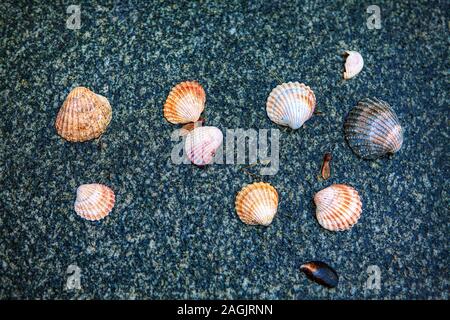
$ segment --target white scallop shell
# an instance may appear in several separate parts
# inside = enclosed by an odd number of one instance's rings
[[[108,187],[104,185],[98,184],[85,184],[79,186],[77,190],[77,194],[76,199],[74,204],[74,208],[77,214],[83,218],[93,221],[99,220],[105,217],[110,213],[114,206],[115,200],[115,196],[113,191]]]
[[[350,79],[354,77],[361,72],[362,68],[363,70],[364,63],[363,59],[360,53],[356,51],[344,51],[347,56],[345,64],[345,71],[343,76],[346,80]]]
[[[362,204],[358,192],[353,188],[347,185],[341,184],[334,184],[315,194],[314,199],[316,207],[316,217],[320,225],[326,229],[332,231],[341,231],[350,229],[359,219],[362,211]]]
[[[288,126],[294,129],[300,128],[304,123],[306,121],[312,117],[315,108],[316,100],[314,93],[309,87],[302,83],[296,82],[290,82],[288,83],[284,83],[273,89],[268,98],[266,105],[266,110],[269,117],[273,122],[283,126]]]
[[[223,136],[222,132],[218,128],[210,126],[205,126],[203,127],[198,127],[189,132],[186,137],[185,144],[185,151],[188,158],[192,163],[199,166],[203,166],[208,164],[212,162],[217,150],[221,145],[223,141]]]

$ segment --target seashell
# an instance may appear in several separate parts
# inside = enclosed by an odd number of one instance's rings
[[[84,87],[76,87],[68,95],[59,111],[55,122],[55,126],[58,134],[65,139],[72,142],[82,142],[97,138],[105,131],[111,120],[112,116],[112,110],[108,100],[104,97],[95,93]]]
[[[361,72],[362,68],[363,70],[364,63],[363,59],[360,53],[356,51],[345,51],[345,55],[347,55],[346,61],[345,64],[345,70],[343,76],[346,80],[350,79],[354,77]]]
[[[314,93],[309,87],[302,83],[296,82],[290,82],[279,85],[270,92],[266,105],[266,110],[271,121],[283,126],[288,126],[294,129],[300,128],[304,123],[306,121],[312,117],[315,108],[316,100]]]
[[[191,122],[186,124],[182,126],[181,131],[181,136],[185,136],[194,129],[196,128],[204,125],[205,121],[203,118],[199,118],[199,120],[195,122]]]
[[[186,81],[178,84],[170,91],[163,108],[164,117],[170,122],[174,124],[182,124],[192,122],[196,122],[199,118],[204,109],[206,98],[205,92],[202,86],[196,81]]]
[[[314,202],[316,206],[316,217],[320,225],[326,229],[332,231],[341,231],[349,229],[357,222],[360,217],[362,210],[362,204],[358,192],[352,187],[342,184],[334,184],[316,193],[314,197]]]
[[[113,191],[108,187],[104,185],[98,184],[86,184],[78,186],[77,193],[76,200],[74,206],[76,213],[83,218],[88,220],[95,221],[102,219],[110,213],[114,206],[115,200],[115,196]]]
[[[203,166],[208,164],[212,162],[217,150],[221,145],[223,141],[223,136],[222,132],[218,128],[210,126],[206,126],[202,127],[196,127],[186,135],[185,146],[185,151],[188,158],[192,163],[198,166]]]
[[[337,286],[339,278],[335,270],[325,263],[320,261],[312,261],[301,265],[300,270],[306,274],[309,279],[329,288],[333,288]]]
[[[330,153],[325,153],[324,158],[323,156],[323,161],[321,169],[321,175],[324,180],[330,179],[331,173],[330,163],[332,159],[332,154]]]
[[[400,124],[397,116],[393,110],[386,102],[374,98],[372,99],[365,99],[359,102],[357,106],[349,113],[345,123],[345,136],[352,150],[359,156],[365,159],[373,159],[381,157],[387,154],[392,154],[396,152],[401,148],[403,141],[403,130]]]
[[[267,183],[262,182],[258,182],[246,186],[237,194],[235,204],[237,213],[241,221],[250,225],[262,225],[266,226],[270,225],[277,211],[278,203],[278,193],[274,187]]]

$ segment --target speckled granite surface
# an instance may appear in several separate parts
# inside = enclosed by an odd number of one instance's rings
[[[125,1],[94,3],[66,1],[55,6],[25,1],[2,1],[0,5],[1,46],[0,59],[0,152],[0,298],[94,298],[159,299],[163,298],[360,299],[448,298],[449,286],[448,134],[449,4],[445,1],[376,1],[381,9],[382,29],[368,30],[366,9],[373,1],[317,1],[252,4],[205,2],[201,4]],[[162,118],[162,105],[171,87],[179,81],[194,78],[203,84],[207,93],[206,122],[221,128],[280,128],[280,172],[262,179],[277,187],[281,200],[278,215],[269,228],[248,227],[238,220],[233,207],[236,191],[256,178],[242,172],[240,165],[215,165],[202,170],[190,165],[172,165],[170,132],[175,128]],[[392,104],[406,130],[404,148],[392,158],[366,162],[353,155],[343,137],[343,122],[348,111],[362,98],[373,95]],[[69,90],[81,84],[109,98],[114,109],[113,121],[100,140],[73,145],[57,136],[53,124],[57,112]],[[315,116],[296,132],[278,127],[266,117],[265,102],[270,90],[278,84],[277,77],[284,81],[303,81],[314,89],[321,114]],[[331,233],[321,228],[314,218],[313,193],[336,182],[351,184],[361,192],[364,208],[360,222],[349,232]],[[106,183],[116,191],[117,203],[111,215],[100,223],[85,222],[72,211],[77,185],[92,182]],[[298,270],[301,263],[313,259],[324,260],[336,268],[341,277],[339,287],[329,290],[311,282]],[[342,51],[349,49],[361,51],[366,65],[360,76],[345,83],[341,78],[343,64]],[[73,263],[81,268],[81,290],[65,291],[66,268]],[[333,150],[333,178],[324,183],[317,178],[324,151]],[[68,4],[81,4],[81,29],[73,31],[65,28]],[[376,264],[381,269],[381,290],[366,290],[367,267]]]

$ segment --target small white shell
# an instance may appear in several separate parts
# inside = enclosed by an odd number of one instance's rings
[[[364,63],[363,59],[360,53],[356,51],[344,51],[347,56],[345,64],[345,71],[343,75],[344,79],[348,80],[354,77],[361,72],[362,68],[363,70]]]
[[[302,83],[296,82],[290,82],[279,85],[271,91],[266,104],[266,110],[269,117],[273,122],[283,126],[288,126],[294,129],[300,128],[304,123],[306,121],[312,117],[315,108],[316,100],[314,93],[309,87]]]
[[[77,194],[74,206],[76,213],[83,218],[88,220],[95,221],[102,219],[110,213],[114,206],[115,200],[115,196],[113,191],[108,187],[104,185],[98,184],[85,184],[79,186],[77,190]]]
[[[223,135],[219,128],[208,126],[204,127],[198,127],[189,132],[186,137],[185,144],[185,151],[188,158],[192,163],[199,166],[203,166],[208,164],[212,162],[217,150],[221,145],[223,141]]]

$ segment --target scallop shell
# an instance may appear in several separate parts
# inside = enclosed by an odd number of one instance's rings
[[[355,51],[344,51],[347,56],[345,64],[345,70],[343,76],[346,80],[350,79],[354,77],[361,72],[362,68],[363,70],[364,63],[363,59],[360,53]]]
[[[403,130],[400,124],[397,116],[393,110],[386,102],[374,98],[372,99],[364,99],[350,112],[345,123],[345,135],[348,142],[353,151],[359,156],[365,159],[373,159],[381,157],[387,154],[392,154],[396,152],[401,148],[403,141]]]
[[[199,118],[204,109],[206,98],[205,92],[202,86],[196,81],[186,81],[178,84],[170,91],[163,108],[164,117],[170,122],[174,124],[182,124],[192,122],[196,122]]]
[[[334,184],[315,194],[314,199],[316,206],[316,216],[320,225],[326,229],[332,231],[341,231],[349,229],[357,222],[360,217],[362,210],[362,204],[357,191],[352,187],[342,184]]]
[[[268,183],[258,182],[246,186],[237,194],[235,204],[237,213],[241,221],[250,225],[262,225],[266,226],[270,225],[277,211],[278,203],[278,194],[275,188]]]
[[[115,196],[113,191],[108,187],[104,185],[98,184],[85,184],[79,186],[77,190],[77,194],[75,203],[74,208],[77,214],[83,218],[88,220],[95,221],[102,219],[110,213],[114,206],[115,200]]]
[[[203,166],[208,164],[213,161],[217,150],[221,145],[223,141],[223,136],[222,132],[218,128],[210,126],[205,126],[203,127],[197,127],[195,128],[187,134],[185,142],[185,151],[188,158],[192,163],[199,166]]]
[[[65,139],[72,142],[82,142],[97,138],[105,131],[111,120],[112,116],[112,109],[107,99],[103,96],[99,95],[84,87],[76,87],[70,92],[59,111],[55,122],[55,126],[58,134]]]
[[[296,82],[290,82],[279,85],[270,92],[266,105],[266,110],[269,117],[273,122],[283,126],[288,126],[294,129],[300,128],[304,123],[306,121],[312,117],[315,108],[316,100],[314,93],[309,87],[302,83]]]

